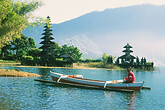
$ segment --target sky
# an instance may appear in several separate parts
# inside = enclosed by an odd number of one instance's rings
[[[48,16],[52,17],[51,18],[51,22],[54,23],[61,23],[78,17],[91,12],[96,11],[102,11],[108,8],[117,8],[121,7],[137,5],[146,4],[161,5],[165,5],[165,0],[39,0],[37,1],[42,1],[43,5],[43,6],[36,10],[33,14],[37,16],[39,16],[45,18]]]

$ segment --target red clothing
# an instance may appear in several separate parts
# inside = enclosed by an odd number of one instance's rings
[[[129,71],[128,76],[128,78],[126,78],[126,82],[129,83],[134,83],[135,81],[135,76],[133,72],[131,71]]]

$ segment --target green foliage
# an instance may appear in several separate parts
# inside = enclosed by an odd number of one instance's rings
[[[28,48],[37,48],[36,44],[33,38],[31,37],[29,38],[28,39]]]
[[[20,60],[23,55],[27,55],[28,50],[32,48],[36,48],[35,42],[34,41],[32,37],[30,38],[27,37],[23,35],[22,34],[21,38],[14,38],[7,44],[3,47],[1,53],[1,57],[4,59],[9,59],[9,55],[10,56],[10,60],[16,60],[16,59]]]
[[[33,57],[34,58],[33,65],[39,65],[41,61],[40,60],[40,54],[41,50],[37,48],[32,48],[28,51],[28,55]]]
[[[104,68],[105,66],[103,62],[91,62],[87,63],[88,68],[89,67],[96,68]]]
[[[62,48],[61,48],[57,42],[53,42],[54,54],[54,55],[59,56],[60,56],[61,52],[60,54]]]
[[[39,57],[40,55],[41,49],[36,48],[32,48],[28,51],[28,55],[29,55],[35,58],[35,57]]]
[[[38,19],[35,18],[37,17],[33,17],[31,13],[39,7],[41,6],[41,3],[33,1],[31,2],[18,2],[11,0],[0,0],[0,34],[0,47],[2,47],[4,43],[5,43],[11,40],[13,36],[14,37],[20,37],[21,35],[22,30],[26,28],[28,25],[38,23],[38,21],[42,21]],[[30,24],[29,19],[33,19],[33,23],[31,23]]]
[[[109,64],[104,67],[107,69],[113,69],[118,70],[122,70],[122,68],[116,65],[112,64]]]
[[[104,65],[109,64],[113,64],[114,60],[116,57],[111,55],[107,55],[105,52],[102,57],[102,58]]]
[[[21,62],[21,64],[26,65],[33,65],[34,63],[34,58],[31,56],[27,56],[23,55]]]
[[[140,65],[140,62],[138,57],[136,57],[136,64],[139,65]]]
[[[113,59],[112,56],[109,55],[107,59],[107,64],[112,64],[113,63]]]
[[[24,55],[27,55],[28,50],[32,48],[35,48],[36,46],[34,41],[32,37],[30,38],[27,37],[23,35],[22,34],[21,38],[15,38],[12,43],[13,46],[16,54],[16,59],[22,59],[20,58]]]
[[[71,56],[72,57],[77,61],[81,60],[81,58],[82,54],[78,48],[73,46],[73,45],[68,47],[67,45],[63,45],[61,49],[61,53],[60,51],[61,55],[63,54],[67,54]]]
[[[86,63],[91,62],[101,62],[101,59],[84,59],[86,60],[82,60],[80,61]]]
[[[0,60],[0,63],[18,63],[18,62],[10,60]]]
[[[102,57],[104,65],[105,64],[107,63],[108,56],[105,52]]]
[[[90,62],[86,64],[88,67],[97,68],[99,68],[112,69],[120,70],[123,69],[118,66],[113,64],[106,64],[105,66],[103,62]]]
[[[56,58],[56,61],[63,61],[63,58]]]
[[[118,65],[119,63],[119,57],[118,57],[115,63],[116,64]]]
[[[152,62],[146,62],[146,64],[151,65],[154,63]]]

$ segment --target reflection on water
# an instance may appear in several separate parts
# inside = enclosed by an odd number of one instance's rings
[[[114,104],[118,103],[119,105],[120,106],[125,108],[129,110],[136,110],[136,100],[135,93],[121,93],[108,91],[104,91],[104,95],[107,99],[108,97],[109,103]]]
[[[136,98],[134,93],[132,94],[129,95],[131,96],[127,96],[128,104],[127,103],[128,107],[128,110],[136,110],[135,100]]]
[[[142,90],[141,92],[129,93],[106,91],[89,89],[85,89],[69,87],[60,87],[49,85],[34,81],[34,78],[4,78],[0,77],[0,110],[8,110],[12,109],[25,110],[62,110],[110,110],[108,109],[115,110],[121,110],[126,109],[124,110],[147,109],[161,109],[165,108],[164,102],[165,96],[164,92],[165,90],[164,85],[165,83],[163,78],[165,77],[164,70],[162,71],[146,72],[134,71],[137,81],[145,81],[147,85],[151,87],[151,90]],[[125,71],[117,71],[95,70],[72,69],[42,68],[21,68],[17,67],[17,69],[24,71],[40,74],[42,75],[41,79],[47,79],[51,80],[49,71],[53,71],[64,74],[82,74],[86,78],[96,79],[103,80],[114,80],[121,79],[125,75]]]
[[[49,68],[38,68],[38,71],[41,76],[42,74],[41,79],[45,80],[48,80],[50,76],[50,71],[53,69]]]

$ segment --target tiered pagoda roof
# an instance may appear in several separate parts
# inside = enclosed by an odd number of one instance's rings
[[[118,58],[125,59],[133,59],[137,58],[132,55],[123,55]]]
[[[129,43],[127,43],[127,45],[122,48],[131,48],[133,47],[129,45]]]
[[[44,36],[40,39],[42,39],[44,40],[40,42],[40,44],[44,44],[38,49],[43,49],[41,53],[45,53],[50,54],[48,53],[47,53],[49,49],[49,51],[50,51],[54,49],[55,48],[51,45],[55,44],[50,40],[53,40],[54,38],[50,36],[54,34],[51,33],[52,30],[49,28],[52,28],[48,26],[52,25],[50,23],[50,17],[49,16],[47,17],[48,21],[49,22],[45,23],[44,29],[45,27],[44,32],[42,35]],[[43,52],[44,51],[46,52]]]
[[[121,52],[130,52],[130,53],[134,51],[130,50],[124,50]]]
[[[133,51],[129,49],[133,47],[129,45],[129,43],[126,44],[128,45],[126,45],[122,48],[125,48],[125,50],[121,51],[125,53],[126,54],[121,56],[118,58],[125,59],[135,59],[135,57],[134,56],[130,54],[130,53],[134,52]]]

